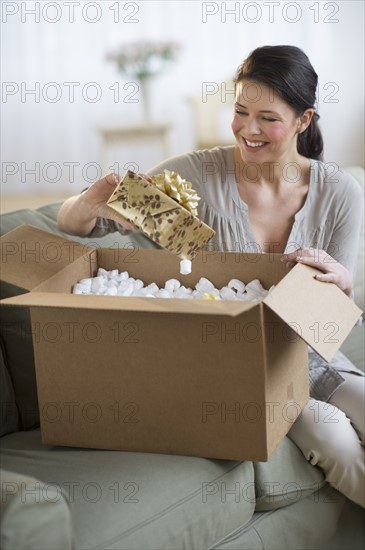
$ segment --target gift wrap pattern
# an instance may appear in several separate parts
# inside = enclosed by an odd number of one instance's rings
[[[138,174],[128,171],[107,202],[109,206],[141,230],[145,235],[156,243],[182,258],[192,260],[200,249],[211,239],[216,232],[201,221],[184,207]]]

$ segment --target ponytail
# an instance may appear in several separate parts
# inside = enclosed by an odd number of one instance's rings
[[[321,131],[318,124],[319,115],[316,113],[314,113],[311,122],[305,131],[298,135],[297,144],[297,149],[299,154],[308,158],[311,158],[315,160],[322,160],[323,154],[323,140]]]

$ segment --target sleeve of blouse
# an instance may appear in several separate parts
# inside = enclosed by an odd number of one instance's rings
[[[363,217],[363,194],[360,184],[349,174],[343,173],[343,184],[340,189],[341,199],[336,214],[337,219],[328,252],[332,256],[352,273],[353,281],[355,279],[357,264],[360,234]]]
[[[84,237],[89,238],[97,238],[102,237],[110,233],[118,232],[123,235],[128,235],[130,232],[130,230],[125,229],[122,225],[112,220],[103,218],[98,216],[95,226],[89,234]]]

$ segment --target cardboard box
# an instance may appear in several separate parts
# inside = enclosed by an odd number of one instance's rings
[[[184,277],[184,286],[192,286],[203,276],[209,277],[216,286],[224,286],[232,277],[248,281],[258,277],[265,288],[277,285],[262,303],[73,295],[70,290],[78,280],[95,275],[98,268],[126,270],[148,284],[154,281],[161,286],[170,277],[180,278],[178,258],[165,250],[90,249],[28,226],[23,226],[2,237],[3,281],[24,294],[1,301],[2,308],[18,305],[30,308],[33,334],[42,437],[44,444],[178,454],[225,459],[265,461],[270,458],[308,398],[307,342],[329,361],[362,313],[335,285],[321,283],[313,278],[314,269],[300,264],[288,272],[279,255],[200,252],[194,261],[192,274]],[[58,250],[59,270],[50,260],[50,242],[53,242],[53,258]],[[24,256],[23,247],[30,245],[39,252]]]
[[[183,259],[193,260],[200,249],[214,236],[215,232],[175,200],[149,183],[143,177],[129,170],[108,201],[108,206],[117,212],[141,230],[145,235],[156,243]]]

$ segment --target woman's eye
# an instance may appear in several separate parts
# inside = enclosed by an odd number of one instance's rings
[[[237,109],[235,109],[235,113],[239,115],[240,116],[248,116],[248,113],[246,112],[241,111]],[[262,120],[272,122],[274,122],[278,120],[273,118],[267,117],[262,117]]]

